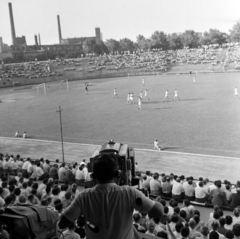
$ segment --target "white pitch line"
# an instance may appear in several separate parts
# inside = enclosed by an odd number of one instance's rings
[[[147,149],[133,148],[137,151],[144,151],[151,152],[162,153],[175,154],[184,155],[205,157],[209,157],[225,159],[235,159],[239,160],[240,158],[232,157],[219,156],[213,155],[200,154],[188,153],[183,152],[169,151],[160,151],[149,149]],[[62,143],[59,141],[44,140],[38,139],[32,139],[28,138],[24,139],[18,138],[4,137],[0,137],[0,138],[5,139],[23,140],[24,141],[28,140],[30,141],[43,142],[56,143]],[[86,146],[93,146],[95,147],[100,145],[90,144],[74,143],[68,142],[64,142],[64,144],[70,144]]]

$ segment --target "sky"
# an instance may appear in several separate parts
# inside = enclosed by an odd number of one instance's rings
[[[202,32],[207,31],[211,28],[216,29],[228,33],[235,23],[240,21],[240,0],[139,0],[0,0],[0,36],[5,44],[11,45],[12,44],[8,2],[12,3],[13,14],[14,18],[16,36],[26,36],[27,45],[34,45],[34,35],[39,33],[41,36],[41,44],[56,44],[59,42],[58,38],[57,15],[60,15],[62,38],[95,36],[95,28],[99,26],[104,41],[111,39],[119,40],[123,38],[128,38],[135,42],[136,36],[140,34],[148,38],[156,31],[164,31],[165,33],[182,32],[186,30],[193,30],[197,32]]]

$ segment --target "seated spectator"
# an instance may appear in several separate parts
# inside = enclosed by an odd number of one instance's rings
[[[188,222],[189,218],[188,219],[187,214],[185,210],[180,210],[179,216],[186,222]],[[184,225],[185,227],[185,224]]]
[[[226,239],[233,239],[234,238],[234,234],[233,231],[229,230],[227,230],[225,234]]]
[[[169,223],[169,227],[170,227],[172,232],[175,232],[175,226],[179,219],[178,215],[174,213],[171,218],[171,222]]]
[[[74,231],[76,228],[76,227],[75,223],[71,223],[73,224],[69,225],[67,230],[62,233],[64,234],[60,236],[60,239],[80,239],[80,235],[78,234]]]
[[[195,188],[193,184],[192,180],[189,179],[187,183],[188,184],[186,184],[183,186],[185,195],[185,199],[188,199],[190,201],[194,201],[195,199]]]
[[[220,225],[218,229],[218,232],[223,235],[225,236],[225,234],[227,230],[225,227],[225,218],[223,217],[219,219],[219,223]]]
[[[0,235],[1,239],[10,239],[10,237],[8,233],[4,228],[3,225],[4,227],[4,220],[3,222],[1,218],[0,220]]]
[[[221,206],[226,205],[227,205],[227,201],[225,192],[221,190],[221,182],[219,181],[217,181],[215,185],[216,185],[216,188],[211,191],[210,194],[210,199],[212,204],[215,205]]]
[[[188,225],[189,225],[190,232],[189,235],[189,239],[195,239],[197,237],[201,237],[201,233],[196,230],[196,224],[195,220],[191,218],[189,221]]]
[[[44,174],[48,173],[49,175],[50,171],[50,167],[51,169],[50,164],[50,162],[47,158],[43,165],[43,170]]]
[[[170,181],[171,181],[171,178],[169,177],[167,177],[165,182],[162,183],[162,195],[167,197],[171,197],[172,195],[172,188],[173,186]]]
[[[235,224],[232,229],[233,235],[234,233],[234,238],[238,239],[239,237],[240,239],[240,224]]]
[[[71,192],[69,191],[68,190],[65,194],[65,196],[62,200],[63,207],[64,209],[68,207],[72,202],[71,198],[72,196]]]
[[[240,213],[238,208],[235,208],[233,212],[233,225],[238,223],[239,225],[240,223]]]
[[[218,221],[216,219],[214,222],[213,220],[211,224],[210,225],[209,231],[210,230],[211,232],[211,230],[216,232],[218,234],[219,238],[220,239],[225,239],[225,238],[222,234],[218,233],[218,229],[220,225]]]
[[[180,201],[184,199],[184,191],[183,186],[180,182],[180,178],[177,178],[173,185],[172,192],[172,198],[176,200],[176,201]]]
[[[174,213],[174,207],[177,207],[178,206],[178,202],[176,201],[174,200],[176,199],[170,199],[168,208],[169,208],[168,216],[171,218],[171,217]]]
[[[225,223],[224,228],[228,230],[232,230],[233,226],[233,221],[232,216],[228,215],[225,217]]]
[[[195,188],[195,201],[200,203],[204,203],[208,201],[208,198],[209,196],[205,188],[203,187],[203,183],[201,182],[199,182],[198,187]]]
[[[161,231],[165,231],[165,225],[164,225],[160,222],[160,218],[156,217],[157,218],[153,218],[153,219],[155,223],[155,229],[156,233],[160,232]]]
[[[230,207],[233,209],[239,206],[240,206],[240,181],[237,181],[236,186],[236,193],[232,193],[231,198]]]
[[[65,197],[66,192],[68,189],[68,185],[64,184],[62,186],[61,184],[60,190],[61,190],[59,194],[59,199],[62,201]]]
[[[133,224],[134,226],[137,230],[138,231],[144,233],[146,232],[146,229],[142,226],[140,224],[141,218],[141,214],[139,213],[134,213],[133,216],[133,220],[134,220]]]
[[[55,204],[55,210],[57,210],[60,217],[63,211],[63,205],[60,201],[60,203]],[[55,202],[56,202],[56,201],[55,200]]]
[[[209,234],[209,239],[219,239],[220,238],[218,233],[215,231],[211,231]]]
[[[155,226],[155,222],[153,221],[148,221],[147,226],[147,232],[145,234],[149,235],[156,236]]]
[[[58,174],[59,182],[64,183],[67,179],[67,171],[65,163],[62,163],[62,164],[59,170],[58,169]]]
[[[150,190],[151,194],[158,195],[162,194],[161,193],[161,183],[158,179],[158,175],[156,174],[153,175],[153,179],[151,179],[149,183],[150,185]]]
[[[201,232],[202,225],[203,227],[204,225],[204,221],[203,223],[200,219],[200,216],[195,214],[194,213],[193,218],[196,223],[196,225],[195,230]]]
[[[209,230],[207,226],[202,226],[200,233],[201,231],[201,237],[196,237],[196,239],[210,239],[208,238],[209,232]]]
[[[56,164],[54,164],[53,167],[50,168],[49,177],[53,179],[58,179],[58,165]]]
[[[181,228],[185,227],[184,226],[181,222],[177,222],[175,226],[175,231],[172,233],[175,235],[176,239],[180,239],[181,237],[181,232],[180,234]]]
[[[142,178],[142,190],[145,195],[145,196],[149,196],[148,195],[150,191],[150,185],[149,180],[148,180],[146,175],[145,174]]]
[[[230,204],[231,200],[232,193],[231,190],[231,186],[232,185],[228,184],[227,183],[225,191],[228,205]]]
[[[181,235],[181,238],[184,239],[188,239],[190,232],[189,228],[187,227],[182,227],[180,231]]]
[[[57,187],[56,187],[52,189],[52,196],[51,194],[52,201],[50,205],[51,206],[53,207],[54,206],[54,202],[58,199],[59,199],[59,197],[60,189]]]

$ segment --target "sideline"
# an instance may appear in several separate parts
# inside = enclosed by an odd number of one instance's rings
[[[223,159],[230,159],[239,160],[240,158],[236,157],[230,157],[213,155],[201,154],[189,153],[173,151],[164,150],[160,151],[152,149],[136,148],[134,146],[134,150],[137,151],[151,152],[160,153],[162,152],[170,154],[184,155],[193,156],[205,157],[209,157]],[[27,141],[40,142],[44,142],[57,144],[61,143],[61,141],[57,141],[40,139],[36,139],[26,138],[26,139],[10,137],[4,137],[0,136],[0,139],[13,140]],[[64,144],[74,145],[89,146],[94,146],[96,147],[100,145],[98,144],[88,144],[69,142],[64,142]]]

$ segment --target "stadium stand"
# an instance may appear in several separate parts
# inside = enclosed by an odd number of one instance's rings
[[[237,230],[235,225],[240,224],[240,202],[239,198],[240,192],[240,183],[239,181],[234,185],[227,181],[222,182],[218,179],[213,183],[204,178],[195,179],[191,176],[189,177],[174,175],[168,175],[148,172],[136,172],[140,180],[139,189],[147,196],[161,203],[164,207],[164,215],[160,218],[151,218],[151,215],[147,215],[141,214],[137,211],[133,212],[133,225],[139,232],[140,237],[148,239],[157,237],[168,238],[172,232],[177,239],[182,232],[181,228],[189,227],[191,236],[193,230],[199,233],[194,234],[200,235],[205,233],[206,229],[218,231],[224,238],[227,231],[229,235],[229,230],[234,234],[234,228]],[[71,203],[84,188],[84,182],[92,179],[88,170],[89,164],[84,160],[79,163],[73,163],[69,164],[61,163],[57,159],[54,163],[42,158],[35,160],[28,158],[23,160],[19,154],[15,156],[6,154],[0,154],[0,221],[2,224],[4,233],[13,234],[10,228],[12,225],[9,218],[19,219],[24,221],[26,215],[30,218],[33,213],[32,210],[36,211],[44,208],[49,215],[52,227],[46,229],[48,234],[44,234],[44,238],[50,238],[55,234],[61,236],[57,234],[56,223],[53,223]],[[201,213],[193,206],[199,206],[213,208],[214,211],[209,215],[209,221],[201,221]],[[207,198],[207,202],[198,202],[192,197],[200,186],[206,191]],[[76,227],[68,229],[74,231],[79,234],[81,239],[85,237],[83,223],[79,221]],[[224,197],[222,206],[212,203],[216,193],[218,199]],[[233,211],[233,216],[223,216],[223,210],[228,210]],[[172,192],[177,193],[179,191],[182,198],[178,197],[172,198]],[[40,237],[38,230],[36,227],[32,233]],[[19,214],[21,210],[24,210],[25,216]],[[26,234],[22,233],[20,238],[26,237]],[[21,228],[19,224],[15,232]],[[34,226],[28,225],[30,228]]]

